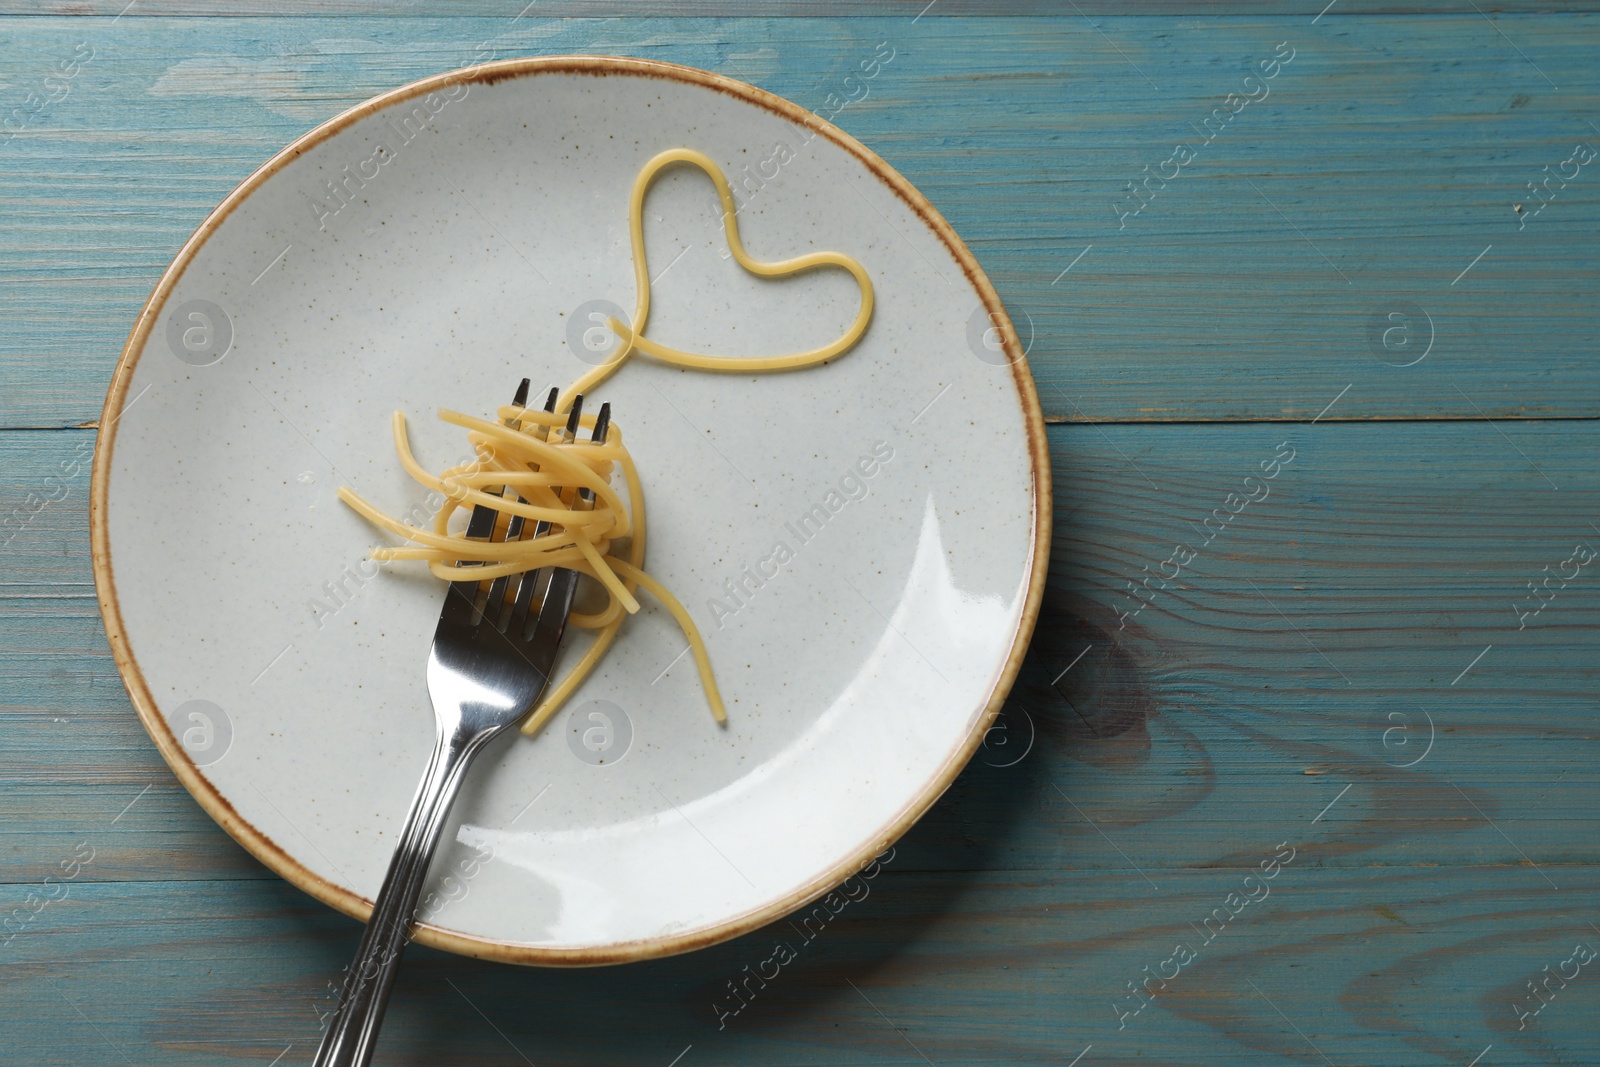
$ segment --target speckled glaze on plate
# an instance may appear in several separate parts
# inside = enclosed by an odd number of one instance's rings
[[[649,504],[649,570],[678,595],[702,626],[729,708],[726,729],[711,720],[681,634],[665,611],[647,600],[596,673],[540,737],[507,736],[477,762],[442,843],[418,940],[451,951],[518,963],[588,965],[648,958],[708,945],[758,927],[825,893],[891,843],[944,791],[976,748],[1016,673],[1042,595],[1051,508],[1044,426],[1022,351],[993,289],[952,229],[908,182],[855,140],[788,101],[716,74],[655,62],[596,56],[505,61],[424,80],[376,98],[320,126],[272,158],[214,210],[164,274],[133,329],[108,394],[94,470],[92,529],[97,590],[113,650],[139,716],[181,781],[228,833],[286,879],[349,915],[366,918],[435,729],[422,673],[443,589],[420,565],[363,563],[378,535],[333,496],[346,483],[393,514],[420,517],[423,495],[394,458],[388,414],[406,411],[420,459],[436,469],[465,457],[464,437],[433,418],[438,405],[481,414],[506,401],[518,378],[566,385],[610,342],[588,317],[598,301],[634,307],[626,205],[634,174],[658,150],[688,145],[710,154],[740,189],[742,240],[762,260],[833,248],[861,259],[876,281],[877,313],[857,349],[816,370],[751,376],[680,371],[638,357],[601,389],[639,462]],[[722,354],[772,354],[826,343],[851,321],[858,293],[842,270],[763,282],[728,258],[711,183],[690,167],[663,173],[645,204],[654,304],[648,333],[665,344]]]

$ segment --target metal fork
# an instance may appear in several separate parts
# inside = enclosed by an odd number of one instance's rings
[[[437,723],[437,740],[353,963],[345,976],[339,1005],[314,1059],[315,1067],[364,1067],[369,1063],[396,974],[408,940],[417,903],[447,815],[471,762],[490,740],[525,714],[544,690],[571,607],[577,574],[565,569],[548,568],[523,574],[514,596],[507,600],[511,578],[494,579],[486,596],[479,581],[456,581],[448,587],[425,673]],[[465,536],[492,541],[500,513],[486,505],[475,506]],[[582,396],[575,398],[563,440],[572,441],[578,429]],[[551,572],[534,622],[529,621],[537,586],[546,571]],[[519,540],[525,523],[514,515],[505,526],[504,540]],[[608,405],[596,426],[595,440],[604,441]],[[524,378],[513,403],[525,406],[529,384]],[[545,410],[554,411],[557,393],[552,391]],[[535,537],[548,531],[548,522],[535,526]]]

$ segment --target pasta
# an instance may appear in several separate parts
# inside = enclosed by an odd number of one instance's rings
[[[545,567],[570,568],[597,581],[608,595],[606,605],[596,613],[572,612],[569,626],[600,631],[595,642],[562,681],[550,689],[522,726],[528,734],[538,730],[590,672],[609,647],[625,616],[640,609],[633,590],[642,586],[667,607],[688,637],[713,716],[725,722],[725,711],[698,628],[675,597],[640,568],[644,552],[644,505],[638,472],[617,425],[610,424],[603,443],[572,442],[550,432],[566,424],[568,416],[516,406],[499,408],[500,424],[441,409],[440,419],[466,429],[477,458],[433,476],[417,462],[410,447],[404,416],[397,411],[392,418],[395,446],[405,470],[420,484],[446,497],[429,530],[417,529],[386,515],[345,486],[338,497],[375,525],[413,542],[407,546],[373,548],[373,560],[424,560],[436,576],[447,581],[483,581]],[[453,515],[483,503],[501,512],[501,535],[511,516],[551,524],[548,533],[516,540],[475,541],[449,529]],[[627,505],[610,483],[613,467],[621,468],[628,498]],[[613,541],[630,540],[625,557],[612,555]],[[580,416],[579,426],[593,430],[597,416]],[[579,496],[580,489],[593,494],[592,504]]]
[[[552,411],[516,406],[498,408],[498,423],[442,409],[438,417],[467,431],[476,459],[433,475],[412,454],[402,412],[392,415],[393,438],[402,466],[418,483],[446,497],[428,530],[391,518],[344,486],[338,497],[374,525],[407,540],[411,544],[371,549],[372,560],[425,560],[433,574],[448,581],[489,580],[545,567],[568,568],[595,581],[607,594],[604,606],[593,613],[572,612],[568,625],[596,631],[595,639],[566,676],[549,688],[521,726],[525,735],[537,732],[582,683],[609,650],[627,616],[641,609],[635,594],[641,587],[668,609],[685,633],[713,716],[724,723],[727,716],[700,631],[679,600],[643,570],[646,542],[644,497],[637,469],[614,422],[601,441],[571,440],[563,433],[574,398],[605,382],[637,351],[671,365],[708,371],[765,372],[813,367],[849,351],[865,332],[875,307],[872,282],[859,260],[827,250],[769,263],[749,257],[739,237],[734,198],[720,167],[703,153],[682,147],[661,152],[647,162],[634,180],[628,212],[637,298],[631,324],[608,319],[620,342],[607,360],[561,391]],[[861,302],[854,323],[834,342],[807,351],[766,357],[715,356],[669,347],[644,336],[650,308],[650,283],[643,237],[643,202],[652,183],[665,168],[683,162],[703,170],[717,189],[729,249],[743,268],[761,277],[779,277],[830,265],[848,271],[860,286]],[[545,533],[527,525],[518,540],[478,541],[449,530],[453,516],[481,504],[498,509],[503,524],[513,516],[550,525]],[[613,470],[620,469],[628,501],[612,485]],[[598,417],[585,413],[578,425],[592,431]]]

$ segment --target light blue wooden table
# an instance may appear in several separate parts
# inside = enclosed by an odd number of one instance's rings
[[[836,121],[907,174],[963,233],[1032,343],[1031,358],[1050,420],[1057,500],[1048,607],[1001,731],[898,851],[872,889],[720,1028],[714,1006],[783,933],[762,932],[688,957],[593,972],[519,970],[416,949],[401,979],[378,1062],[390,1064],[670,1064],[1412,1065],[1600,1064],[1600,779],[1600,566],[1577,562],[1600,545],[1600,163],[1600,33],[1595,4],[1377,2],[1112,4],[763,2],[723,20],[721,5],[593,3],[382,5],[365,0],[0,2],[0,109],[12,109],[0,165],[0,898],[26,915],[0,949],[0,1064],[305,1064],[358,927],[272,876],[228,839],[174,781],[132,713],[102,636],[88,562],[86,457],[111,369],[136,312],[167,261],[213,205],[279,146],[350,105],[408,80],[494,55],[617,52],[721,71],[819,109],[839,76],[882,40],[897,58]],[[40,904],[44,877],[76,868],[67,897]],[[39,106],[63,60],[75,68],[65,97]]]

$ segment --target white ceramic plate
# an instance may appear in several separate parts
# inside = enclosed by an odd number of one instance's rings
[[[95,469],[93,529],[98,592],[114,651],[139,714],[179,778],[228,832],[282,876],[350,915],[366,917],[435,729],[422,673],[444,588],[418,564],[363,565],[377,533],[334,499],[342,482],[397,515],[423,500],[394,458],[388,414],[407,411],[420,458],[435,469],[467,454],[463,436],[433,418],[436,406],[488,413],[527,375],[537,388],[573,381],[606,338],[568,327],[591,300],[634,306],[626,211],[631,182],[644,161],[667,147],[694,146],[717,160],[741,189],[743,241],[762,260],[833,248],[860,258],[876,281],[877,313],[858,348],[818,370],[747,376],[684,372],[637,357],[602,389],[640,464],[650,510],[648,569],[678,595],[703,627],[729,709],[726,729],[713,724],[682,638],[667,613],[647,601],[597,672],[541,737],[508,736],[476,763],[441,849],[420,941],[459,952],[523,963],[592,965],[684,951],[748,931],[829,890],[899,836],[947,787],[977,745],[1016,672],[1042,593],[1051,505],[1042,419],[1020,348],[992,288],[954,232],[909,183],[853,139],[797,106],[747,85],[688,68],[628,59],[562,57],[499,63],[407,85],[325,123],[267,162],[206,220],[161,279],[132,332],[107,399]],[[773,354],[826,343],[851,321],[858,293],[841,270],[760,282],[727,258],[710,181],[686,166],[663,173],[646,202],[655,340],[717,354]]]

